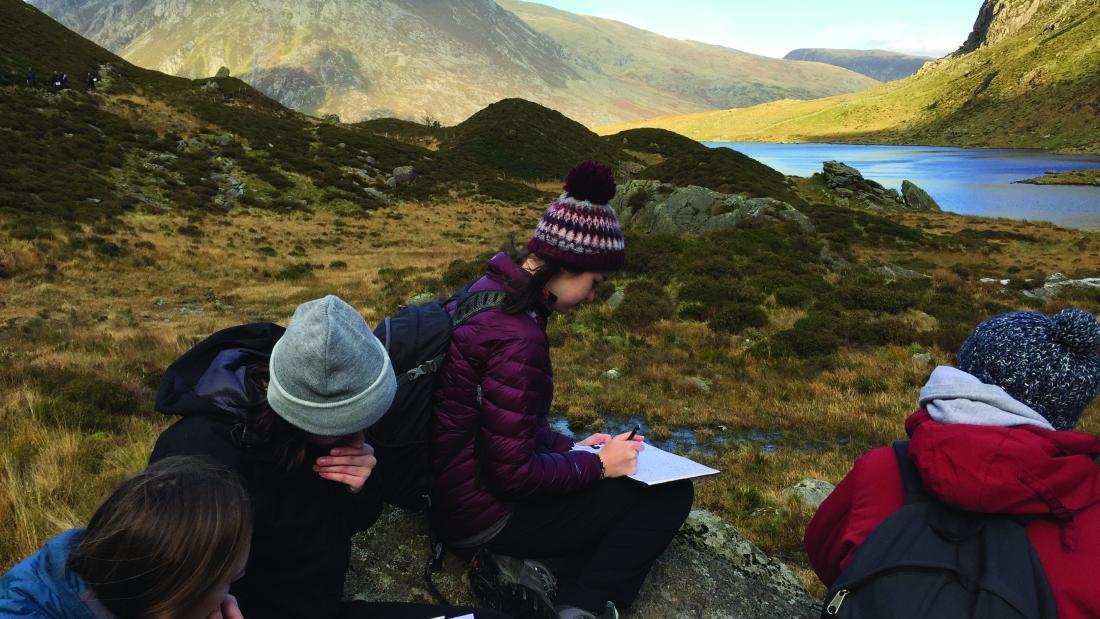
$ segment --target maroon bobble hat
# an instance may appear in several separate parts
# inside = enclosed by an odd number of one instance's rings
[[[598,272],[618,271],[623,267],[625,256],[622,232],[615,213],[609,203],[617,191],[612,169],[594,161],[585,161],[574,167],[565,177],[563,194],[548,207],[542,216],[528,245],[528,250],[539,257],[556,262],[572,270]]]

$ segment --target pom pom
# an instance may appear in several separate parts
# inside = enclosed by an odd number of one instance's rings
[[[1054,324],[1054,335],[1057,340],[1078,354],[1086,355],[1090,353],[1095,353],[1100,346],[1100,324],[1092,314],[1084,310],[1073,308],[1068,308],[1061,311],[1053,317]]]
[[[616,193],[616,184],[611,168],[594,161],[586,161],[577,165],[569,171],[564,180],[564,190],[572,198],[601,205],[609,203]]]

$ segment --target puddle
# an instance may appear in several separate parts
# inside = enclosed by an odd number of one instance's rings
[[[732,429],[722,425],[704,426],[680,426],[669,428],[669,435],[661,438],[652,437],[650,425],[640,418],[631,416],[606,418],[605,432],[614,433],[632,430],[636,424],[641,434],[645,435],[648,442],[662,449],[683,454],[696,453],[705,456],[717,456],[724,446],[735,444],[752,446],[764,453],[775,453],[786,450],[818,451],[820,446],[807,441],[800,442],[784,441],[785,435],[783,431],[770,429]],[[551,427],[556,431],[575,437],[579,434],[588,435],[589,431],[573,432],[565,418],[558,416],[549,419]],[[840,437],[837,444],[845,444],[847,437]]]

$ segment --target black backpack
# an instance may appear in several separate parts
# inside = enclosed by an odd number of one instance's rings
[[[504,298],[504,291],[488,290],[471,293],[464,289],[447,301],[437,301],[407,306],[394,316],[384,319],[374,331],[388,352],[398,381],[397,393],[391,407],[383,417],[366,431],[366,441],[374,447],[378,463],[375,469],[382,483],[385,501],[408,511],[417,511],[427,508],[433,479],[431,463],[429,425],[437,374],[443,362],[453,329],[480,312],[499,306]],[[453,318],[445,308],[452,300],[458,303]]]
[[[1058,615],[1055,600],[1037,554],[1025,532],[1027,520],[1007,515],[969,513],[955,510],[931,498],[922,487],[918,471],[908,456],[908,441],[893,444],[905,486],[905,505],[882,522],[855,552],[854,557],[826,595],[822,618],[937,618],[1055,619]]]

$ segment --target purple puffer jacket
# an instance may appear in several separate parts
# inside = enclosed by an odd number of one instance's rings
[[[549,308],[544,306],[528,313],[508,314],[498,309],[485,310],[454,330],[435,393],[432,438],[433,464],[436,476],[432,505],[434,524],[443,541],[461,540],[483,532],[512,512],[515,502],[571,493],[598,482],[602,467],[592,453],[570,451],[573,440],[550,429],[547,418],[553,395],[553,377],[545,326]],[[523,283],[531,276],[503,252],[490,259],[487,273],[470,288],[473,292]]]

